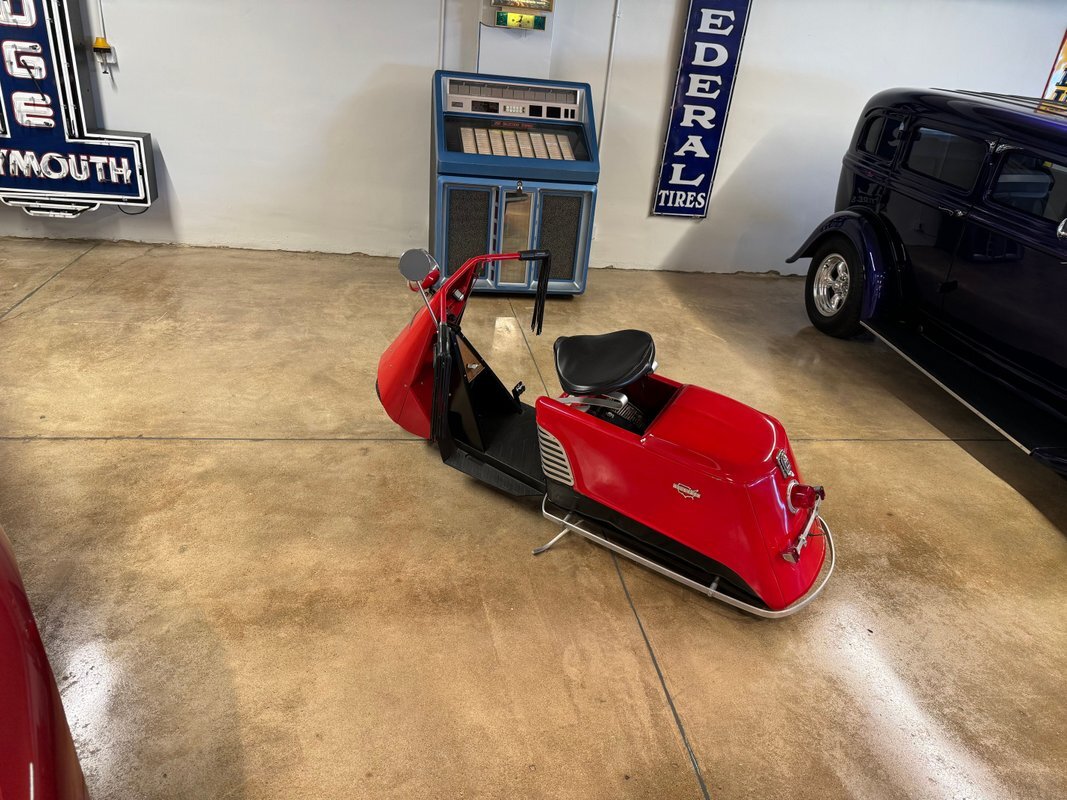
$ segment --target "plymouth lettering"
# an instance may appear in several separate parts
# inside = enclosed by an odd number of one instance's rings
[[[109,204],[148,207],[155,196],[150,137],[146,134],[119,134],[96,130],[94,121],[86,117],[91,105],[82,103],[82,92],[88,89],[89,74],[78,0],[0,0],[0,177],[0,200],[34,215],[70,217]]]

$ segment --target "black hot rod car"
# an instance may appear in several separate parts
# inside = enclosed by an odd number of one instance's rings
[[[811,257],[804,297],[809,318],[818,329],[832,336],[851,337],[866,327],[1035,458],[1067,475],[1067,104],[995,94],[927,89],[893,89],[874,96],[864,109],[843,162],[834,213],[819,226],[788,262]]]

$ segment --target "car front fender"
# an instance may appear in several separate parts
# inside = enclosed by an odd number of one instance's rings
[[[852,210],[844,210],[831,215],[816,228],[797,252],[787,259],[785,263],[793,263],[801,258],[810,258],[822,242],[829,236],[843,235],[850,241],[863,261],[866,280],[860,319],[871,319],[883,304],[888,284],[891,265],[884,256],[878,232],[873,222],[862,213]]]

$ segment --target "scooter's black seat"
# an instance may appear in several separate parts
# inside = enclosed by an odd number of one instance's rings
[[[603,394],[615,391],[651,372],[655,361],[655,347],[652,337],[646,332],[632,329],[599,335],[587,335],[558,338],[554,345],[556,369],[563,390],[572,395],[586,395]]]

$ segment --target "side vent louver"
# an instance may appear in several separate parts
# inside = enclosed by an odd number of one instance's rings
[[[543,472],[549,478],[569,486],[575,485],[568,457],[559,440],[538,425],[538,434]]]

